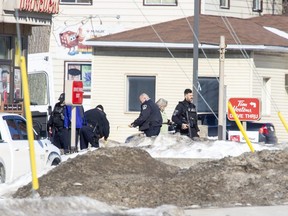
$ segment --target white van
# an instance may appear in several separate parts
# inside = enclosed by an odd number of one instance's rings
[[[47,125],[48,117],[54,105],[54,94],[53,79],[53,75],[51,59],[49,53],[37,53],[35,54],[29,54],[27,59],[28,71],[28,79],[29,85],[30,101],[31,105],[30,107],[32,115],[33,123],[34,128],[38,134],[42,137],[47,137]]]

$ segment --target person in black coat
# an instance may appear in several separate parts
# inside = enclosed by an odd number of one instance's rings
[[[92,147],[98,148],[99,146],[99,141],[103,136],[105,141],[108,139],[110,131],[110,127],[109,122],[104,111],[104,109],[102,105],[98,105],[93,109],[91,109],[85,112],[84,115],[85,122],[83,127],[80,130],[80,148],[81,150],[86,149],[88,148],[88,144],[90,143]]]
[[[53,111],[50,117],[47,125],[48,129],[49,135],[52,136],[52,143],[60,149],[64,149],[64,154],[68,154],[69,152],[69,139],[68,134],[69,136],[68,130],[64,128],[64,119],[66,107],[65,102],[65,95],[63,92],[59,97],[59,102],[55,104]]]
[[[144,132],[147,137],[156,136],[160,133],[160,131],[162,124],[162,118],[160,110],[156,103],[151,100],[147,94],[143,93],[139,96],[139,99],[141,103],[141,111],[139,116],[134,122],[130,124],[130,127],[135,127],[139,126],[139,130]]]
[[[201,130],[199,130],[197,122],[198,118],[195,105],[192,103],[193,99],[193,94],[191,89],[185,89],[184,94],[184,100],[179,102],[175,109],[173,113],[172,120],[177,125],[176,128],[176,132],[180,132],[180,134],[189,136],[191,138],[196,140],[200,138],[199,137],[198,133]]]

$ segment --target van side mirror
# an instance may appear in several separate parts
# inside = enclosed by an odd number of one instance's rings
[[[52,112],[52,108],[50,104],[48,107],[48,113],[50,116]]]

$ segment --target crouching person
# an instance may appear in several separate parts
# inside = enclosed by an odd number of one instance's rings
[[[108,139],[110,130],[110,126],[102,105],[98,105],[93,109],[91,109],[85,112],[84,115],[85,122],[84,125],[80,130],[80,148],[81,150],[89,148],[88,147],[89,143],[90,143],[92,147],[98,148],[99,146],[99,141],[103,136],[105,141]]]

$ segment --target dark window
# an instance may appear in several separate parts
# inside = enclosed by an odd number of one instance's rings
[[[263,1],[261,0],[253,0],[253,9],[251,9],[255,12],[262,12],[263,10]]]
[[[28,138],[27,134],[26,121],[21,118],[17,118],[13,116],[5,116],[4,119],[6,120],[9,130],[12,140],[27,140]]]
[[[4,59],[6,60],[11,59],[11,56],[9,54],[11,50],[11,44],[12,38],[8,36],[0,36],[0,59]]]
[[[60,0],[60,4],[83,4],[92,5],[92,0]]]
[[[220,8],[227,9],[231,8],[230,7],[230,0],[220,0]]]
[[[285,74],[285,87],[287,94],[288,92],[288,74]]]
[[[128,101],[128,111],[140,111],[140,103],[139,98],[140,94],[145,93],[154,101],[155,101],[155,93],[156,77],[154,76],[127,76],[128,89],[128,93],[127,97]]]
[[[213,77],[199,77],[198,80],[199,84],[199,88],[198,105],[197,111],[200,113],[201,112],[206,112],[210,113],[213,111],[214,113],[218,113],[218,108],[219,88],[219,83],[217,78]]]
[[[171,6],[176,6],[177,4],[177,0],[143,0],[143,5],[159,5],[166,6],[164,5],[168,6],[166,5]]]

